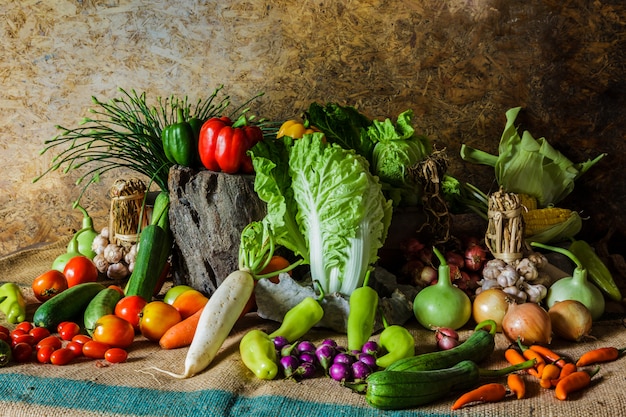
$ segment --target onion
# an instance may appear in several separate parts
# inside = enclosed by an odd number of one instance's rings
[[[479,245],[475,244],[467,248],[464,254],[465,260],[465,266],[468,270],[473,271],[479,271],[483,266],[486,260],[486,250]]]
[[[503,318],[502,323],[502,332],[510,341],[514,342],[518,340],[522,343],[527,345],[536,344],[547,344],[551,343],[552,329],[550,317],[547,311],[537,304],[533,303],[527,303],[519,304],[511,302],[506,313]]]
[[[505,292],[498,288],[492,288],[480,292],[475,298],[472,307],[472,315],[475,322],[480,323],[485,320],[493,320],[496,324],[498,333],[502,331],[502,320],[509,307],[509,298]]]
[[[588,308],[580,302],[575,300],[566,300],[555,303],[548,312],[555,335],[567,340],[578,342],[588,336],[592,327],[592,317]]]

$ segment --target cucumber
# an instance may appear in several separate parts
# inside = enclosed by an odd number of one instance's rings
[[[150,302],[158,282],[160,276],[166,264],[171,248],[172,242],[169,230],[165,230],[159,226],[151,224],[145,227],[142,231],[140,236],[138,252],[136,256],[135,266],[126,286],[125,291],[126,296],[138,295]]]
[[[96,323],[102,316],[114,313],[117,302],[122,298],[122,294],[118,290],[111,288],[106,288],[94,296],[87,306],[84,313],[84,326],[89,335],[92,336]]]
[[[464,360],[469,360],[478,363],[488,358],[493,352],[495,348],[495,343],[496,323],[492,320],[485,320],[476,326],[471,336],[464,342],[458,346],[449,350],[432,352],[401,359],[396,361],[386,368],[387,371],[421,371],[442,369],[451,367]],[[489,332],[484,328],[489,326]]]
[[[91,300],[101,291],[105,289],[105,285],[95,282],[76,284],[46,301],[38,307],[33,316],[33,322],[35,326],[48,328],[51,331],[55,331],[58,324],[64,321],[75,320],[81,316]]]
[[[471,389],[480,382],[480,371],[477,365],[471,361],[462,361],[452,367],[438,370],[422,371],[391,371],[385,370],[372,373],[366,379],[366,385],[365,398],[370,406],[380,409],[405,409],[427,404],[442,398],[454,391],[462,391]]]

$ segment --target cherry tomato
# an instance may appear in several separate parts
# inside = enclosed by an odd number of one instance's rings
[[[37,361],[41,363],[50,363],[50,357],[51,355],[57,348],[51,345],[45,345],[38,349],[37,349],[36,353]]]
[[[51,335],[50,331],[47,328],[43,327],[33,327],[29,332],[33,337],[35,345],[45,338]]]
[[[15,361],[19,363],[25,363],[30,361],[33,355],[33,348],[30,344],[26,343],[19,343],[12,347],[12,354]]]
[[[10,332],[9,335],[13,341],[16,337],[18,337],[24,335],[24,334],[28,334],[28,332],[23,330],[23,329],[16,328]]]
[[[16,325],[15,329],[19,329],[25,331],[26,333],[30,332],[31,329],[32,331],[33,325],[29,322],[24,321]]]
[[[12,340],[11,337],[8,332],[6,332],[0,331],[0,340],[2,340],[9,344],[11,344]]]
[[[55,350],[61,348],[63,343],[61,339],[56,336],[53,335],[46,337],[36,344],[35,350],[39,350],[45,346],[52,346]]]
[[[116,285],[109,285],[108,288],[116,290],[123,298],[125,296],[125,292],[124,291],[120,286]]]
[[[77,256],[70,259],[66,265],[63,272],[67,280],[68,288],[81,283],[93,282],[97,281],[98,275],[98,271],[92,260],[85,256]]]
[[[68,321],[64,321],[60,323],[57,326],[57,333],[61,333],[60,332],[63,327],[64,326],[68,323],[70,322]]]
[[[26,343],[32,346],[34,346],[35,345],[33,336],[31,334],[27,333],[22,333],[24,334],[17,334],[17,335],[13,337],[12,344],[16,345],[20,343]]]
[[[104,357],[108,362],[113,363],[121,363],[126,361],[128,356],[128,354],[126,350],[119,348],[111,348],[106,351]]]
[[[80,333],[80,327],[77,323],[71,322],[67,322],[62,326],[60,327],[59,331],[59,335],[62,340],[66,341],[70,341],[72,338]]]
[[[65,365],[71,362],[75,357],[74,352],[68,348],[61,348],[54,351],[50,356],[50,362],[54,365]]]
[[[0,325],[0,333],[5,333],[9,334],[10,333],[10,329],[7,328],[7,327]]]
[[[77,357],[82,356],[82,352],[83,346],[82,344],[76,341],[71,341],[65,345],[65,349],[66,348],[72,351],[75,357]]]
[[[127,321],[113,314],[108,314],[97,320],[92,336],[93,340],[105,343],[113,347],[118,347],[125,348],[131,345],[134,340],[135,333],[132,325]]]
[[[161,301],[152,301],[146,305],[142,311],[140,321],[140,328],[141,334],[149,340],[154,341],[158,341],[165,332],[171,327],[181,321],[181,315],[173,306]]]
[[[32,284],[34,295],[39,301],[43,302],[62,292],[68,288],[68,282],[63,272],[56,270],[50,270],[35,278]]]
[[[93,340],[89,336],[82,334],[77,334],[70,340],[73,342],[80,343],[78,344],[83,345],[89,341]]]
[[[105,352],[111,348],[108,344],[92,340],[84,344],[82,350],[82,354],[86,357],[93,359],[104,359]]]
[[[135,331],[139,331],[139,324],[141,312],[147,303],[147,301],[142,297],[138,295],[132,295],[130,296],[126,296],[119,300],[115,307],[115,315],[128,321],[133,327]]]

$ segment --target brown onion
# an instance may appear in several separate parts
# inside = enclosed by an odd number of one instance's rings
[[[502,320],[509,307],[509,297],[505,292],[498,288],[490,288],[479,293],[474,299],[472,306],[472,315],[477,324],[485,320],[494,320],[496,323],[498,332],[502,332]]]
[[[551,343],[552,331],[551,321],[547,311],[535,303],[525,303],[519,304],[512,302],[502,320],[502,329],[503,333],[510,341],[515,342],[518,340],[525,345],[538,344],[547,344]]]
[[[590,310],[583,304],[576,300],[563,300],[555,303],[548,311],[554,333],[558,336],[564,339],[577,342],[588,336],[592,327],[592,318]]]

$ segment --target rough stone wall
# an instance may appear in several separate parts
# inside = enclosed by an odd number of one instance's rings
[[[0,98],[0,255],[67,235],[80,226],[80,214],[70,207],[82,188],[74,183],[84,171],[54,172],[33,184],[31,180],[49,168],[55,153],[39,155],[45,140],[58,133],[55,126],[76,127],[91,105],[91,95],[103,100],[119,97],[118,87],[146,92],[149,98],[187,95],[194,100],[208,95],[221,83],[236,105],[262,91],[266,94],[253,102],[253,111],[263,117],[280,120],[299,115],[312,101],[332,101],[355,106],[371,117],[394,117],[403,110],[414,109],[418,129],[454,156],[450,170],[487,190],[492,186],[492,169],[464,164],[457,155],[462,142],[495,153],[504,123],[504,111],[520,105],[527,109],[520,121],[536,137],[543,136],[574,161],[581,161],[606,151],[610,156],[582,178],[568,204],[590,216],[586,231],[598,238],[614,227],[622,236],[626,230],[622,216],[626,187],[621,170],[624,162],[625,92],[624,55],[626,7],[621,0],[530,0],[525,2],[446,0],[291,1],[61,0],[53,2],[0,0],[1,23]],[[106,190],[122,172],[114,172],[90,187],[81,202],[95,218],[96,228],[106,225],[109,203]]]

